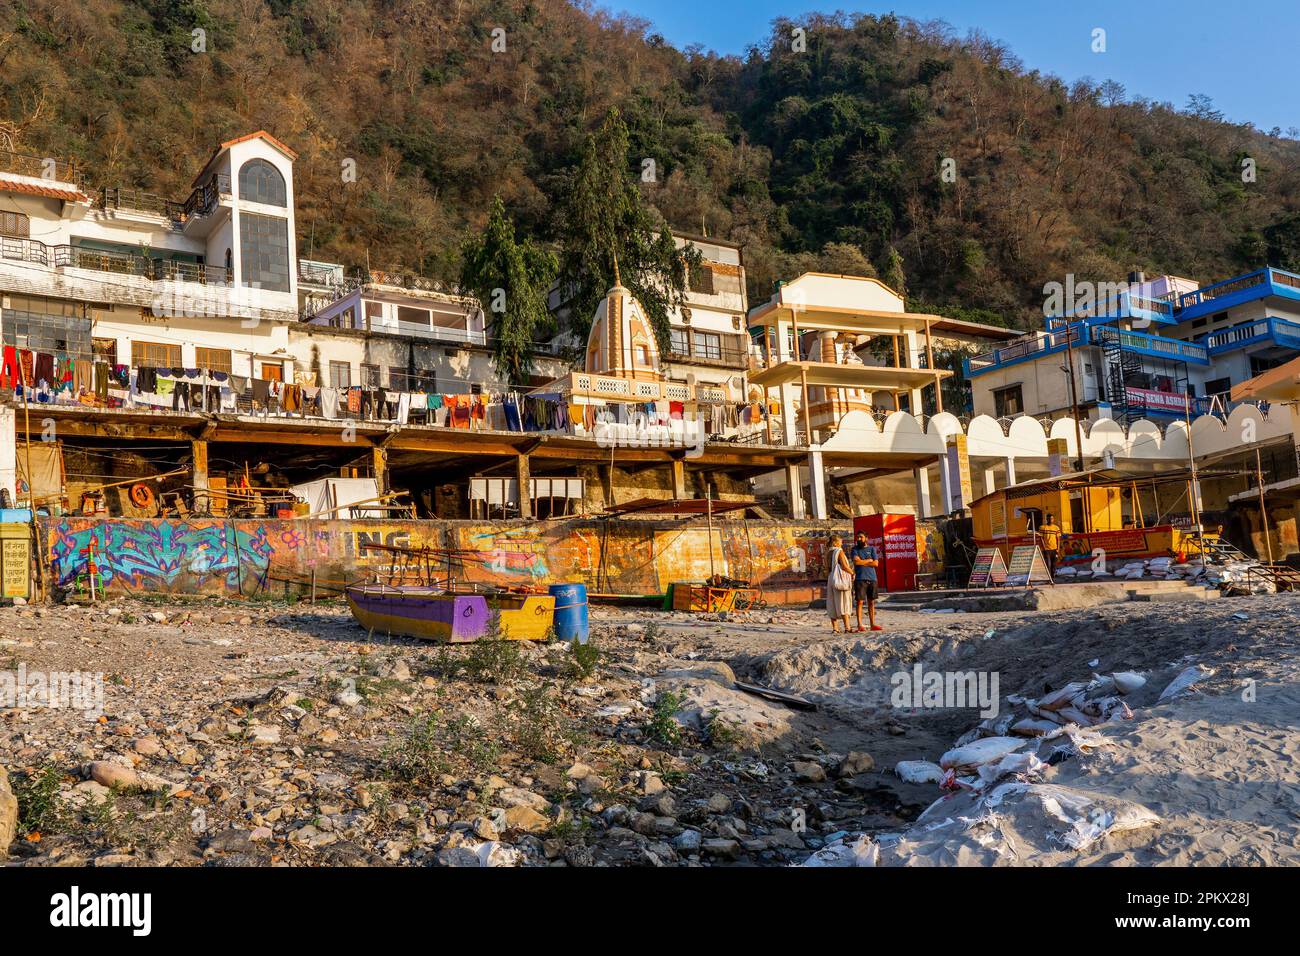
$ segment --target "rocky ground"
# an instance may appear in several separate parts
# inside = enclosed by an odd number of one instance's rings
[[[935,760],[981,720],[975,710],[892,707],[888,676],[914,666],[996,669],[1002,694],[1041,694],[1091,673],[1144,669],[1156,684],[1192,659],[1214,663],[1225,695],[1245,674],[1276,684],[1286,707],[1250,710],[1256,762],[1225,777],[1251,791],[1251,813],[1277,796],[1292,803],[1272,829],[1239,820],[1222,853],[1248,863],[1251,838],[1294,842],[1300,812],[1289,746],[1271,747],[1274,723],[1293,731],[1297,711],[1294,656],[1300,624],[1296,598],[1280,595],[1198,604],[1124,604],[1079,611],[939,614],[885,611],[883,633],[832,637],[821,612],[778,609],[726,620],[645,610],[593,609],[593,657],[564,644],[488,643],[452,648],[364,633],[341,604],[118,602],[0,609],[0,672],[90,671],[104,674],[103,715],[33,706],[0,709],[0,768],[7,768],[12,800],[0,771],[0,845],[12,827],[9,865],[788,865],[855,834],[899,834],[946,792],[933,783],[904,783],[893,771],[899,760]],[[796,709],[734,688],[735,678],[800,694],[818,709]],[[1181,792],[1152,789],[1165,819],[1176,819]],[[1150,702],[1152,720],[1176,719]],[[1142,789],[1131,773],[1127,796]]]

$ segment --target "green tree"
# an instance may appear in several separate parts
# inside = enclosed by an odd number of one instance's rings
[[[551,327],[551,320],[547,307],[548,292],[559,267],[555,255],[527,239],[520,240],[500,198],[495,196],[488,220],[481,234],[467,238],[462,245],[461,288],[478,298],[485,312],[497,371],[511,383],[526,383],[531,370],[534,338]]]
[[[560,285],[574,328],[585,332],[599,302],[614,283],[616,273],[645,310],[662,350],[669,346],[669,314],[684,303],[691,269],[698,269],[703,258],[693,244],[677,250],[668,226],[656,220],[629,171],[629,132],[617,109],[610,110],[600,128],[586,139],[579,162],[569,178],[559,215]]]
[[[906,296],[906,279],[903,267],[903,258],[892,244],[887,251],[884,269],[881,277],[881,281],[900,295]]]

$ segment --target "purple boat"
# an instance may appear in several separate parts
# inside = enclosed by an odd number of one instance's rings
[[[346,588],[346,594],[353,615],[361,625],[371,631],[409,636],[429,640],[457,643],[473,642],[486,634],[490,620],[486,596],[474,594],[456,594],[422,585],[404,585],[365,584]]]

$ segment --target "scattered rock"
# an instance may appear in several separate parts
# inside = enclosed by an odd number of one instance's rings
[[[91,763],[88,769],[88,775],[90,779],[99,784],[110,789],[129,789],[141,786],[141,779],[135,770],[118,763],[109,761],[96,761]]]
[[[791,766],[797,778],[803,782],[818,783],[826,781],[826,774],[824,768],[818,763],[810,761],[795,761]]]
[[[864,752],[850,751],[839,764],[837,771],[837,776],[843,778],[855,776],[859,774],[868,772],[874,768],[874,758]]]

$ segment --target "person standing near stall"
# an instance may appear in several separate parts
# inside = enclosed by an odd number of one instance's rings
[[[863,603],[867,606],[869,624],[872,631],[879,631],[884,629],[876,623],[875,608],[877,593],[877,569],[879,562],[876,548],[869,544],[865,533],[859,531],[855,537],[855,544],[850,553],[850,559],[854,567],[854,598],[857,626],[856,631],[861,632],[865,631],[862,619]]]
[[[827,558],[827,568],[826,605],[833,633],[840,633],[838,626],[842,621],[844,634],[848,632],[850,607],[853,596],[853,568],[845,554],[843,547],[843,538],[838,534],[833,534],[829,540],[829,552]]]
[[[1039,530],[1042,542],[1042,550],[1048,565],[1049,575],[1054,579],[1058,561],[1060,538],[1063,530],[1056,524],[1054,515],[1050,512],[1045,515],[1045,520]]]

